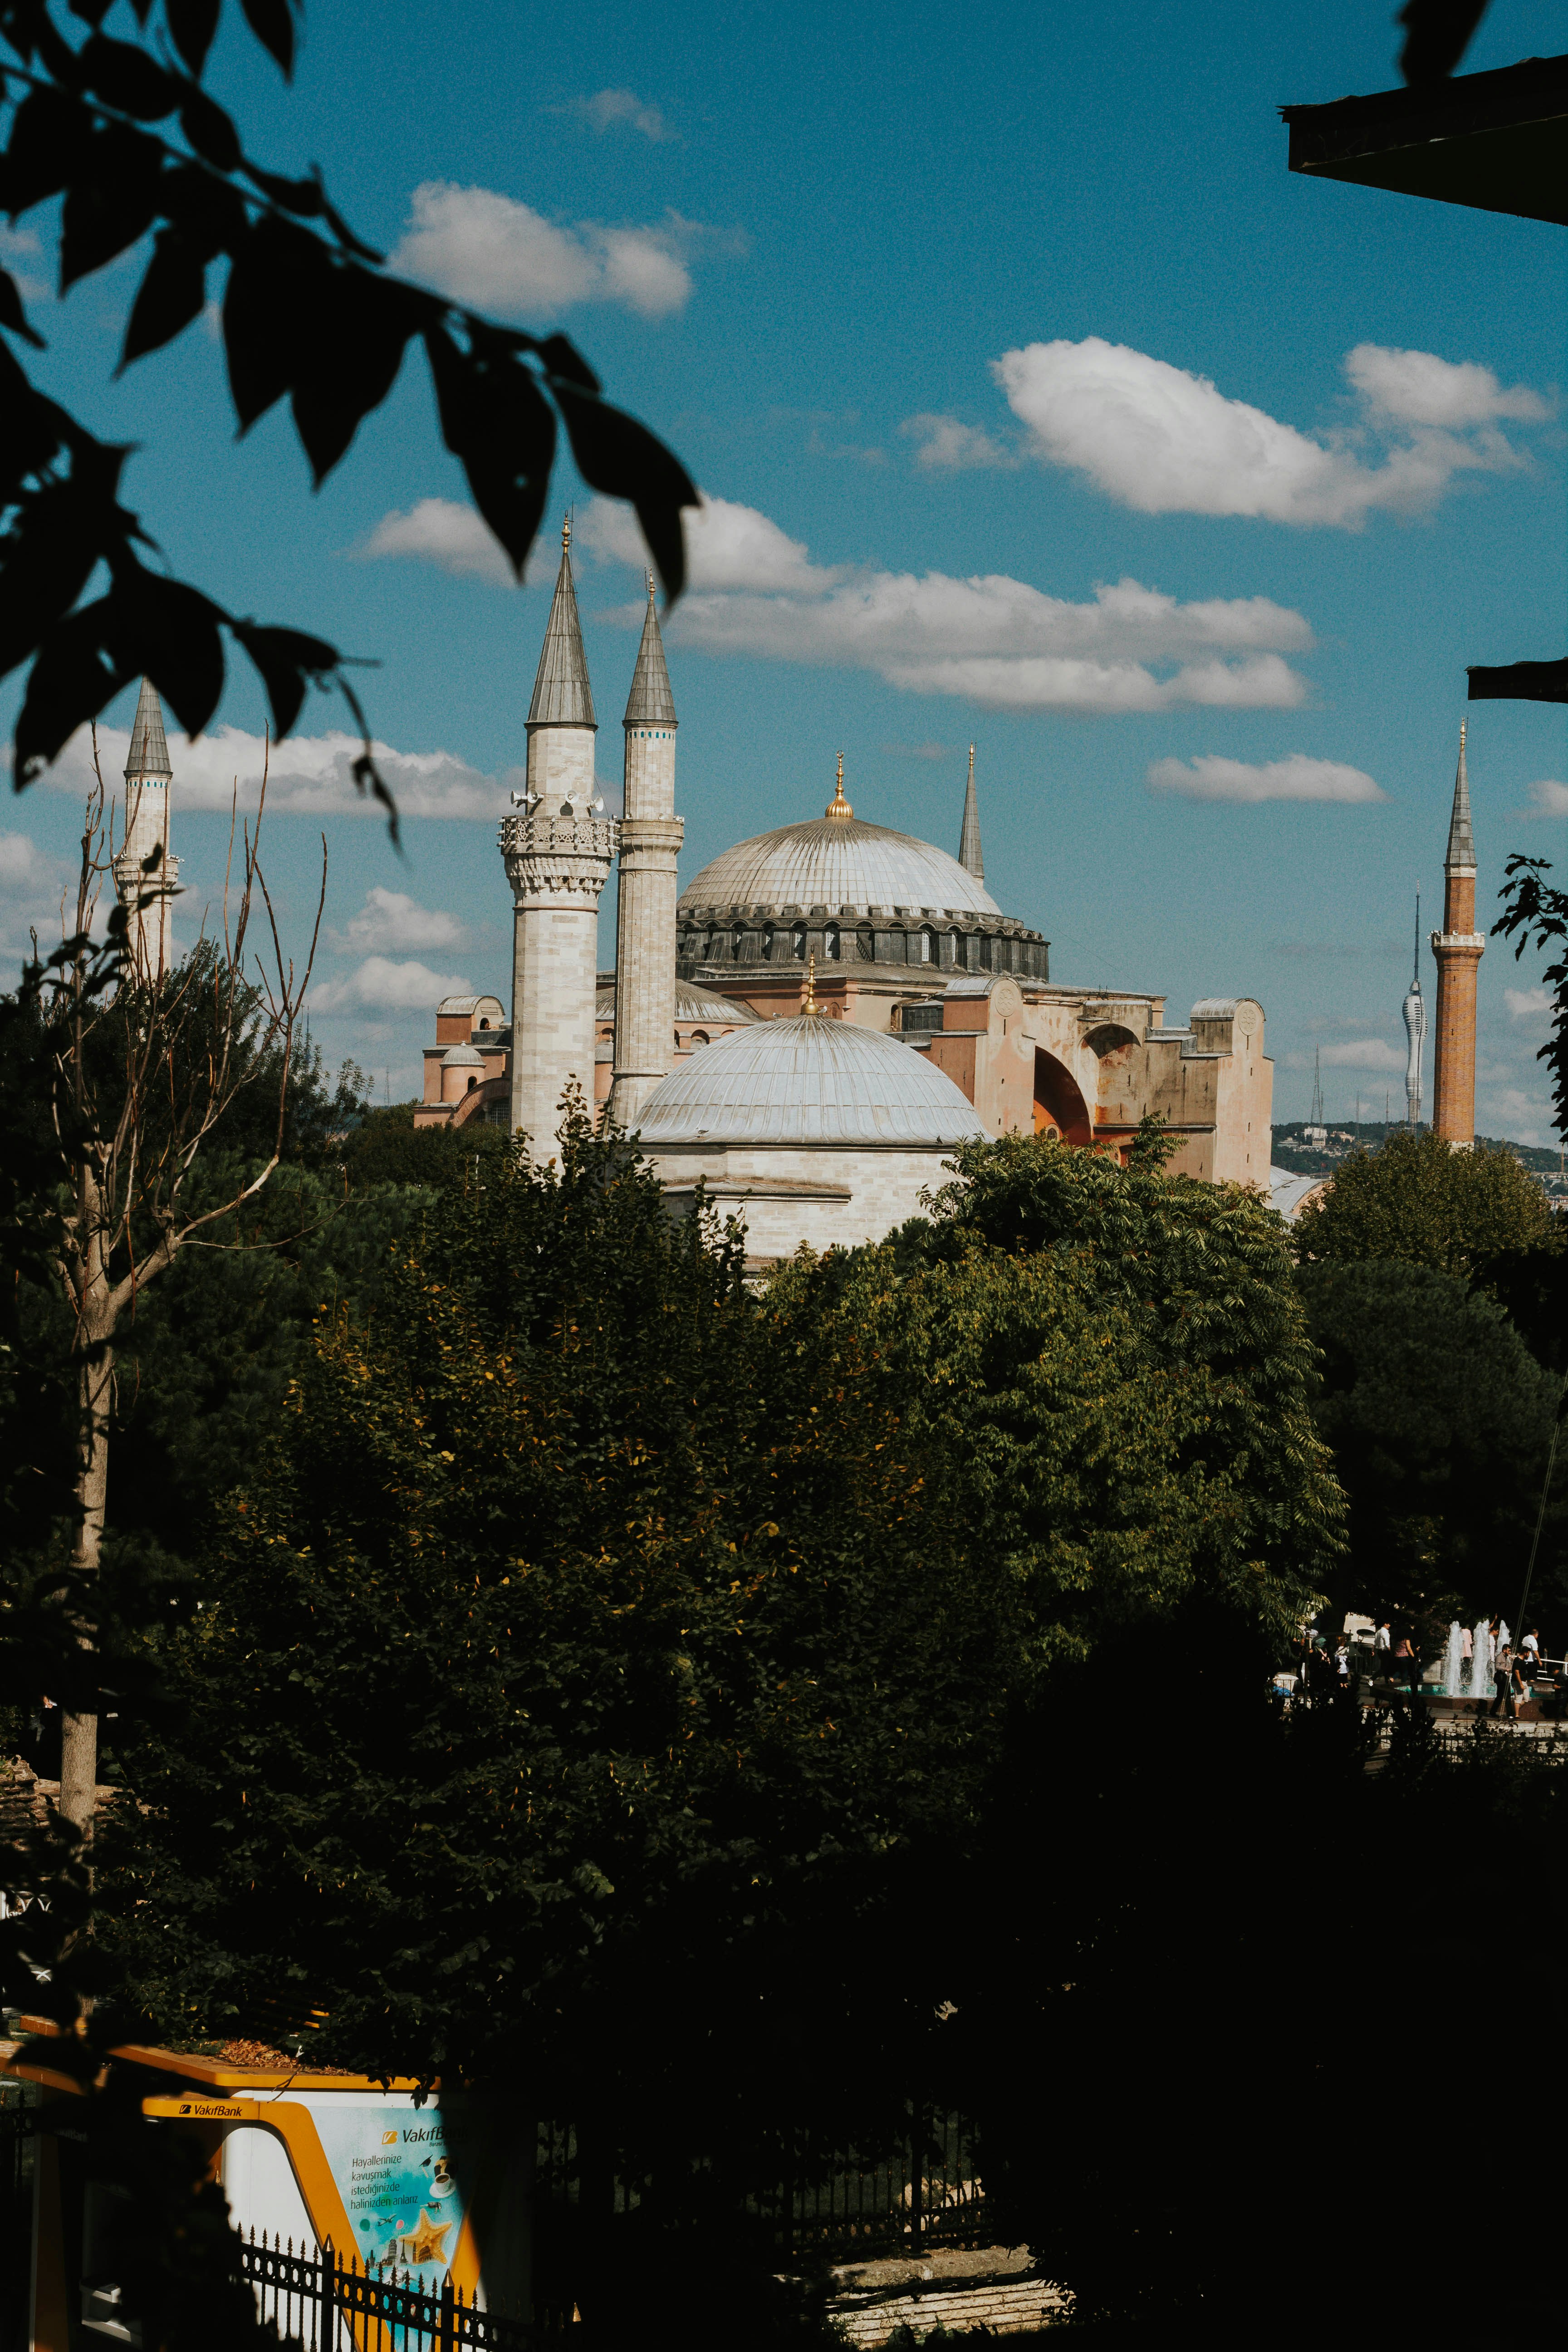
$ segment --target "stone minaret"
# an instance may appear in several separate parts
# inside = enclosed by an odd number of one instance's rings
[[[1445,867],[1446,885],[1443,930],[1430,935],[1437,970],[1432,1129],[1456,1149],[1473,1147],[1478,973],[1485,940],[1475,929],[1476,853],[1471,823],[1466,755],[1466,724],[1462,720],[1458,760]]]
[[[673,811],[677,722],[650,574],[645,623],[624,722],[626,739],[624,814],[619,831],[619,881],[614,1076],[608,1115],[626,1129],[635,1129],[644,1103],[672,1064],[674,1047],[677,863],[685,828]]]
[[[529,1136],[536,1160],[551,1160],[567,1085],[579,1081],[591,1114],[595,1062],[597,905],[614,857],[616,826],[605,817],[595,782],[595,714],[574,594],[568,520],[563,530],[563,554],[528,720],[527,792],[511,795],[518,813],[501,820],[500,843],[514,899],[510,1127]]]
[[[984,884],[984,873],[974,779],[974,747],[973,742],[969,748],[969,771],[961,834],[959,862],[978,880]]]
[[[125,827],[122,845],[112,860],[116,893],[127,914],[129,959],[138,980],[158,980],[171,969],[173,961],[171,902],[177,887],[178,862],[169,852],[168,790],[172,778],[161,700],[150,678],[142,677],[125,771]],[[155,864],[147,863],[156,850],[163,854]]]

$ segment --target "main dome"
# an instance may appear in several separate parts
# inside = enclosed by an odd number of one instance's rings
[[[666,1076],[645,1105],[637,1129],[645,1150],[699,1145],[715,1150],[734,1145],[837,1145],[921,1149],[985,1139],[986,1131],[960,1088],[922,1054],[899,1039],[817,1013],[757,1023],[720,1038]]]
[[[972,873],[932,844],[860,820],[824,816],[752,837],[723,851],[700,872],[681,895],[678,910],[684,915],[700,908],[826,908],[836,915],[843,908],[1000,916],[1002,911]]]

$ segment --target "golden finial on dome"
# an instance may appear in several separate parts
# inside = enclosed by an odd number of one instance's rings
[[[818,1010],[815,996],[815,952],[808,954],[800,1011],[803,1015],[816,1015]]]
[[[854,813],[852,807],[845,799],[843,786],[843,755],[841,751],[837,754],[837,770],[835,797],[824,813],[826,817],[843,821],[852,819]]]

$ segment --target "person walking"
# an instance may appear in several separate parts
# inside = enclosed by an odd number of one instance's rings
[[[1517,1687],[1518,1678],[1514,1654],[1510,1643],[1503,1643],[1497,1647],[1494,1662],[1494,1697],[1489,1712],[1494,1717],[1506,1710],[1507,1720],[1517,1721]]]
[[[1393,1679],[1407,1681],[1413,1697],[1419,1695],[1421,1686],[1421,1670],[1419,1658],[1408,1634],[1402,1634],[1394,1651]]]
[[[1374,1673],[1386,1675],[1392,1643],[1391,1629],[1388,1622],[1384,1621],[1378,1625],[1373,1637]]]
[[[1353,1686],[1352,1672],[1350,1647],[1347,1636],[1342,1632],[1338,1640],[1333,1657],[1332,1696],[1338,1700],[1350,1696]]]

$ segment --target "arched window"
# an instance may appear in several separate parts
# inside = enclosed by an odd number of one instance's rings
[[[795,960],[805,961],[806,956],[806,926],[803,923],[797,923],[792,929],[792,953]]]
[[[710,1042],[707,1034],[699,1030],[691,1033],[689,1040],[689,1045],[692,1049],[705,1046]]]
[[[736,925],[731,931],[731,954],[734,961],[739,961],[742,958],[744,933],[742,926]]]
[[[471,1073],[468,1078],[468,1090],[473,1090],[479,1082],[478,1077]]]
[[[873,929],[867,928],[858,931],[857,939],[858,958],[868,962],[875,961],[875,939]]]
[[[827,926],[824,935],[824,952],[825,960],[838,961],[840,956],[840,935],[837,926]]]
[[[491,1024],[489,1016],[482,1016],[479,1024],[481,1031],[489,1029]]]
[[[929,929],[922,929],[920,934],[919,961],[923,964],[931,963],[934,960],[934,934]]]
[[[774,931],[770,925],[764,929],[763,940],[763,960],[771,961],[774,956]]]

